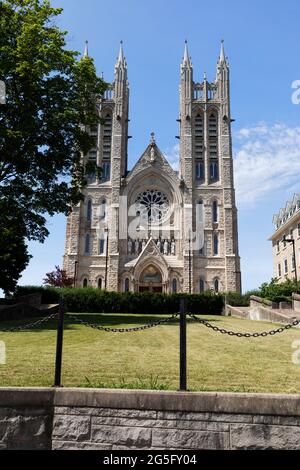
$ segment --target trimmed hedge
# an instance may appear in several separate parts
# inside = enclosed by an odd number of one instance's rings
[[[42,294],[42,303],[57,303],[61,295],[65,301],[66,307],[69,312],[79,313],[83,312],[88,313],[115,313],[156,314],[161,315],[174,313],[179,311],[179,304],[181,296],[187,298],[187,307],[189,311],[195,314],[221,314],[224,302],[222,294],[215,294],[208,291],[198,294],[186,295],[188,294],[162,294],[147,292],[141,293],[125,292],[127,293],[110,292],[90,287],[84,288],[64,288],[58,289],[54,288],[27,286],[29,287],[19,287],[15,295],[20,296],[38,292]]]

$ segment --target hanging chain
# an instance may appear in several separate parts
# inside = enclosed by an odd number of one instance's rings
[[[216,332],[218,332],[222,334],[226,334],[230,336],[235,336],[241,338],[249,338],[253,337],[254,338],[261,337],[272,336],[276,334],[281,333],[291,328],[300,324],[300,320],[296,320],[279,328],[259,333],[247,333],[235,332],[218,327],[213,325],[208,321],[203,319],[199,319],[196,315],[189,313],[188,312],[188,316],[197,322],[211,329]]]
[[[83,320],[77,317],[72,315],[68,315],[67,318],[72,320],[75,322],[91,328],[96,329],[101,331],[118,333],[131,332],[135,332],[142,331],[148,329],[153,328],[160,325],[168,323],[175,319],[179,314],[180,313],[175,313],[170,317],[166,319],[159,320],[159,321],[148,324],[138,327],[120,328],[116,328],[104,327],[97,324],[91,323]]]
[[[0,332],[10,332],[25,331],[25,330],[37,327],[46,322],[56,317],[58,313],[54,313],[46,317],[44,317],[34,322],[23,325],[18,326],[9,328],[4,328],[3,330],[0,326]]]

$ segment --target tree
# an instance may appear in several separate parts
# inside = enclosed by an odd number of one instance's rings
[[[55,270],[51,272],[46,274],[46,276],[43,281],[44,284],[50,286],[62,288],[60,287],[72,287],[74,284],[74,278],[68,277],[66,271],[62,269],[58,266],[55,266]]]
[[[14,290],[21,273],[26,267],[31,257],[28,253],[25,241],[25,235],[26,229],[21,218],[18,218],[14,211],[9,212],[0,201],[0,211],[1,215],[0,220],[0,285],[6,295],[7,295]]]
[[[52,8],[48,0],[5,0],[0,3],[0,80],[4,81],[6,86],[6,105],[0,105],[0,201],[9,211],[16,210],[16,218],[12,226],[16,227],[22,219],[22,241],[18,247],[26,252],[25,239],[44,241],[48,234],[46,226],[46,216],[58,213],[69,213],[73,205],[78,203],[82,198],[82,188],[86,183],[85,175],[91,170],[82,158],[95,144],[93,139],[86,131],[87,127],[100,121],[97,105],[97,96],[103,95],[106,85],[96,74],[93,60],[87,56],[77,61],[78,53],[66,49],[66,32],[59,29],[55,24],[55,18],[61,14],[62,9]],[[13,263],[13,257],[6,259],[5,263]],[[7,268],[2,264],[4,257],[0,262],[0,270]]]

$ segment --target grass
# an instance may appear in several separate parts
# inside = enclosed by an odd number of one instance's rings
[[[179,329],[178,322],[163,325],[142,332],[120,333],[109,333],[92,329],[67,321],[64,336],[63,363],[63,386],[130,388],[137,388],[162,390],[167,389],[176,390],[178,386],[179,342]],[[249,392],[300,393],[300,365],[292,364],[293,340],[300,340],[300,328],[293,328],[278,335],[252,339],[232,337],[214,332],[199,324],[189,321],[187,329],[188,355],[188,386],[190,390]],[[0,333],[0,339],[6,343],[7,365],[0,365],[0,386],[51,386],[53,382],[56,338],[56,321],[51,321],[38,329],[12,333]],[[75,314],[83,319],[108,326],[125,327],[157,321],[158,316],[95,314]],[[274,325],[268,322],[258,322],[235,318],[214,316],[202,316],[218,326],[237,331],[252,332],[273,329]],[[1,322],[0,327],[8,327],[23,322]]]

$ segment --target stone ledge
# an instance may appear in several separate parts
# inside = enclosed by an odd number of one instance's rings
[[[45,388],[33,387],[27,388],[17,387],[1,388],[0,386],[0,407],[53,407],[55,390],[52,388]]]
[[[59,389],[55,390],[54,405],[57,407],[64,407],[68,406],[98,408],[109,408],[166,411],[203,412],[221,413],[244,414],[270,415],[279,416],[300,416],[300,395],[274,394],[221,393],[207,392],[170,392],[133,390],[83,389]]]
[[[243,414],[283,416],[300,416],[300,395],[274,394],[196,392],[173,392],[107,389],[53,388],[0,388],[0,407],[70,407],[122,409],[177,412],[182,412],[238,414]]]

